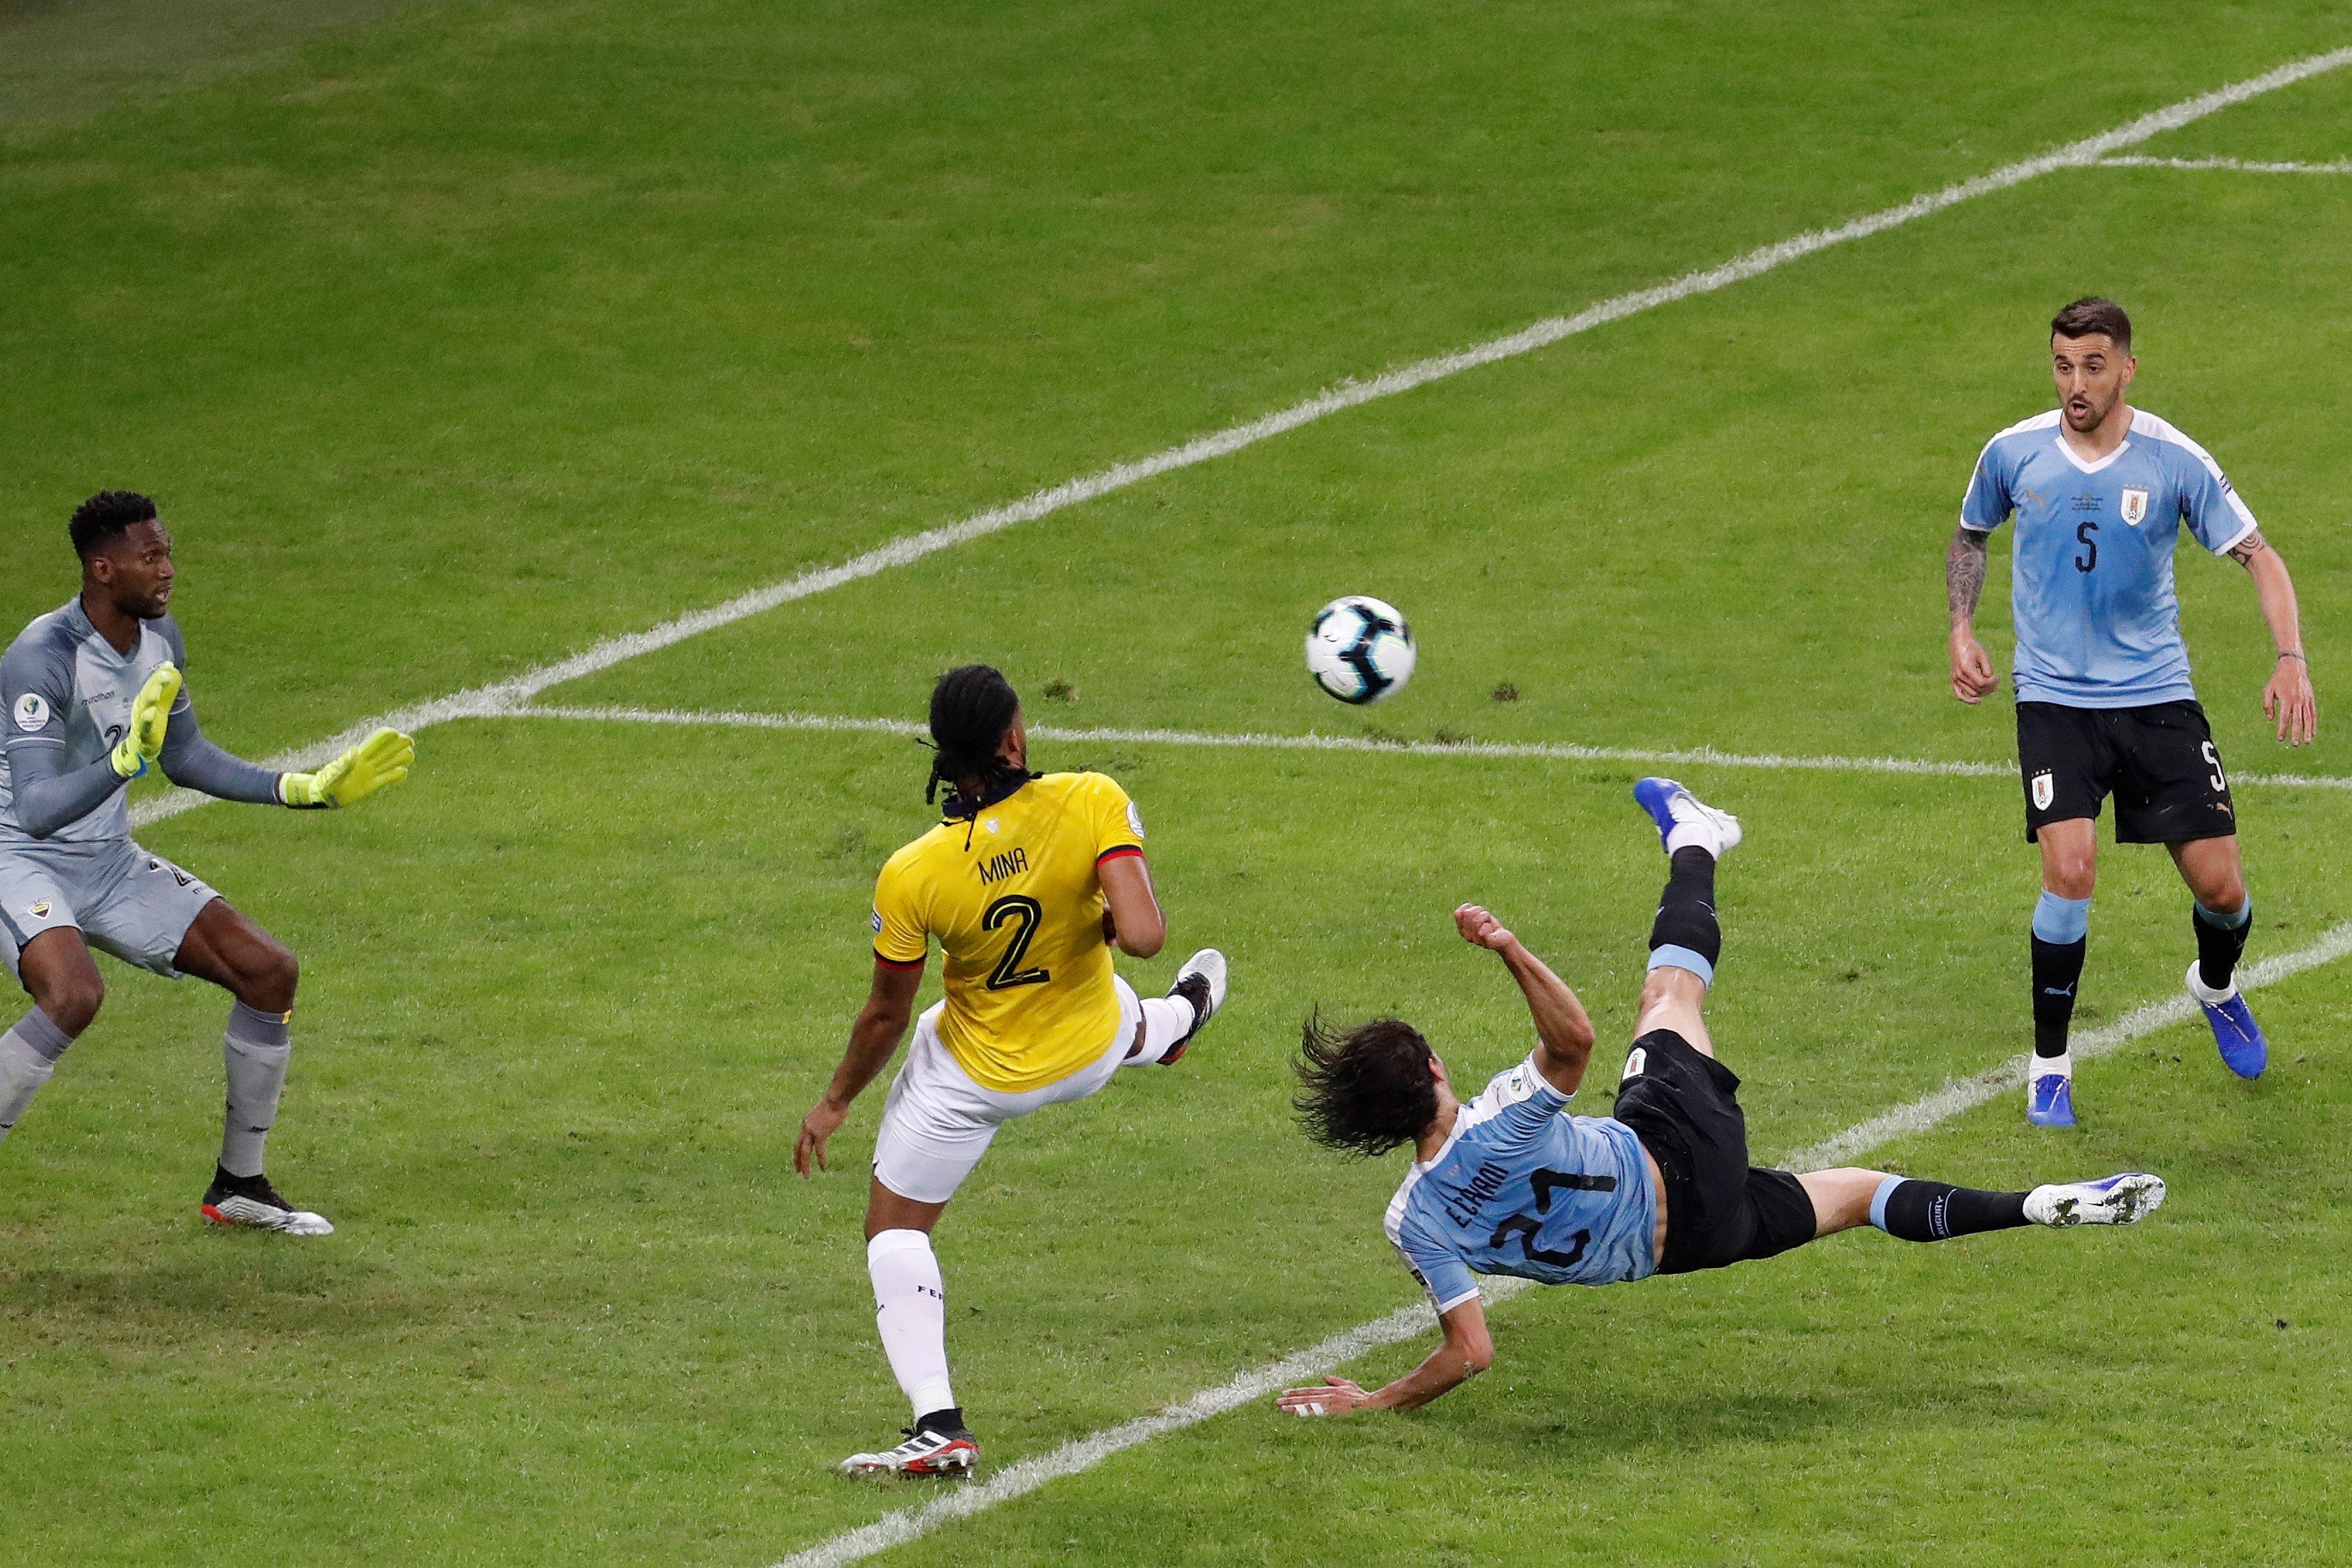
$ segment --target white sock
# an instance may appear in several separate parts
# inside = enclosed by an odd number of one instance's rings
[[[955,1405],[944,1343],[944,1298],[940,1268],[926,1232],[898,1228],[880,1232],[868,1242],[868,1268],[877,1300],[877,1326],[886,1354],[917,1418]]]
[[[2071,1051],[2053,1058],[2032,1056],[2029,1079],[2035,1079],[2054,1075],[2072,1079]]]
[[[2203,983],[2200,967],[2193,963],[2188,973],[2188,985],[2193,995],[2202,1003],[2218,1006],[2238,993],[2239,987],[2233,976],[2231,985],[2223,989],[2217,991]]]
[[[1195,1026],[1199,1016],[1192,1002],[1181,996],[1163,996],[1139,1000],[1143,1042],[1122,1064],[1130,1068],[1160,1063]]]

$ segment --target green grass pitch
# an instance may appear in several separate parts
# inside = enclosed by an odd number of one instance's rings
[[[488,679],[1362,377],[1937,187],[2352,39],[2332,5],[2124,5],[2054,30],[2046,6],[1832,5],[755,5],[741,0],[205,0],[0,5],[0,631],[68,596],[64,515],[101,483],[157,493],[178,531],[194,690],[215,736],[254,755]],[[306,973],[272,1174],[341,1226],[320,1245],[205,1231],[194,1213],[218,1130],[220,995],[107,966],[109,1005],[0,1154],[0,1563],[767,1564],[935,1494],[830,1474],[905,1419],[874,1334],[857,1228],[878,1087],[805,1184],[788,1153],[866,988],[866,900],[881,858],[924,825],[921,752],[902,738],[523,717],[434,727],[401,790],[335,816],[211,807],[144,831],[294,944]],[[1045,723],[2000,762],[2011,748],[2005,701],[1966,711],[1943,689],[1941,552],[1972,458],[1990,432],[2047,403],[2038,330],[2055,303],[2097,289],[2135,309],[2146,405],[2212,447],[2296,572],[2326,728],[2290,755],[2255,711],[2269,647],[2242,573],[2183,552],[2180,591],[2201,692],[2234,771],[2352,776],[2336,673],[2352,626],[2352,447],[2342,442],[2352,178],[2161,169],[2069,170],[821,595],[550,691],[551,703],[909,718],[947,663],[999,662]],[[965,1563],[2312,1563],[2352,1554],[2345,1482],[2352,963],[2258,992],[2273,1070],[2239,1085],[2191,1021],[2084,1068],[2082,1130],[2033,1134],[2010,1097],[1878,1151],[1872,1163],[1993,1184],[2155,1168],[2173,1201],[2139,1231],[1905,1247],[1868,1234],[1717,1275],[1507,1301],[1493,1373],[1413,1416],[1286,1423],[1265,1402],[1157,1440],[879,1559]],[[1444,918],[1469,897],[1505,912],[1622,1038],[1662,867],[1622,763],[1062,741],[1038,760],[1114,772],[1143,805],[1172,938],[1129,978],[1156,989],[1196,944],[1233,954],[1234,1000],[1190,1058],[1005,1132],[940,1228],[958,1383],[995,1468],[1174,1402],[1412,1299],[1378,1223],[1399,1171],[1315,1152],[1289,1127],[1286,1058],[1306,1010],[1404,1013],[1473,1080],[1525,1050],[1517,995]],[[1722,877],[1727,955],[1712,1016],[1764,1158],[1801,1147],[2023,1047],[2023,933],[2036,874],[2010,780],[1701,767],[1682,774],[1749,826]],[[2352,921],[2352,795],[2253,782],[2238,792],[2263,958]],[[2106,852],[2083,1024],[2174,994],[2189,955],[2187,898],[2159,853]],[[1366,713],[1322,700],[1297,668],[1306,616],[1349,590],[1402,605],[1423,644],[1412,689]],[[2231,109],[2138,152],[2321,163],[2352,155],[2352,68]],[[1399,1345],[1347,1369],[1384,1378],[1419,1353]]]

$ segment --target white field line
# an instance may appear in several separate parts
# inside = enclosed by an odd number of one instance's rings
[[[1650,764],[1966,777],[2016,777],[2015,763],[1951,762],[1906,758],[1726,752],[1713,748],[1654,749],[1591,746],[1568,742],[1392,742],[1360,736],[1202,731],[1146,728],[1078,728],[1034,724],[1028,732],[1040,739],[1077,743],[1140,743],[1232,749],[1307,751],[1446,757],[1620,762]],[[921,736],[926,726],[908,721],[801,713],[642,709],[634,707],[534,704],[509,710],[501,718],[540,718],[574,721]],[[2273,784],[2352,790],[2352,777],[2237,773],[2231,776],[2239,784]]]
[[[337,736],[268,759],[276,768],[314,768],[381,726],[414,731],[451,719],[493,716],[527,702],[550,687],[596,673],[694,637],[1177,470],[1222,458],[1326,416],[1498,362],[1523,356],[1577,334],[1669,303],[1725,289],[1826,248],[1871,236],[2061,169],[2087,167],[2117,152],[2271,92],[2352,63],[2352,46],[2294,61],[2252,79],[2183,100],[2111,130],[1834,226],[1807,231],[1708,268],[1599,302],[1571,315],[1548,318],[1507,336],[1388,371],[1368,381],[1342,383],[1287,408],[1045,489],[951,524],[903,537],[835,565],[812,571],[644,630],[600,641],[575,655],[511,678],[362,721]],[[174,790],[133,808],[133,824],[144,826],[205,805],[209,796]]]
[[[2179,170],[2214,170],[2267,174],[2352,175],[2352,161],[2340,160],[2324,163],[2247,161],[2225,157],[2192,158],[2165,158],[2147,156],[2119,156],[2100,159],[2096,166],[2113,168],[2159,168]]]
[[[2021,1054],[2000,1067],[1970,1078],[1954,1080],[1930,1094],[1881,1114],[1816,1144],[1790,1153],[1783,1163],[1800,1172],[1837,1166],[1898,1136],[1920,1131],[2023,1085],[2029,1056]],[[2103,1028],[2076,1035],[2069,1042],[2071,1055],[2085,1059],[2105,1056],[2162,1027],[2196,1015],[2198,1005],[2185,993],[2167,1000],[2144,1005]],[[2256,963],[2240,974],[2240,984],[2247,990],[2259,987],[2352,953],[2352,921],[2333,927],[2309,946]]]
[[[1429,1334],[1434,1328],[1433,1313],[1420,1302],[1354,1328],[1284,1359],[1255,1368],[1181,1404],[1101,1431],[992,1473],[987,1479],[959,1485],[932,1500],[847,1531],[783,1560],[776,1568],[839,1568],[916,1540],[944,1525],[1023,1497],[1053,1480],[1082,1473],[1121,1451],[1265,1397],[1285,1387],[1300,1386],[1373,1350]],[[1858,1158],[1894,1138],[1924,1131],[2022,1084],[2023,1056],[1990,1072],[1959,1081],[1783,1158],[1782,1166],[1800,1171],[1823,1168]],[[2074,1037],[2072,1049],[2082,1057],[2103,1056],[2195,1013],[2195,1004],[2185,995],[2139,1007],[2106,1028]],[[2246,989],[2260,987],[2352,953],[2352,921],[2335,927],[2308,947],[2252,965],[2240,978]],[[1490,1305],[1521,1292],[1529,1282],[1504,1276],[1483,1282]]]

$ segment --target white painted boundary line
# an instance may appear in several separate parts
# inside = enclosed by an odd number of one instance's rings
[[[1787,1156],[1788,1168],[1801,1171],[1835,1167],[1898,1136],[1919,1131],[2024,1085],[2028,1057],[2021,1054],[1998,1068],[1968,1079],[1954,1080],[1934,1092]],[[2168,1000],[2144,1005],[2106,1027],[2074,1036],[2069,1043],[2071,1055],[2084,1059],[2105,1056],[2160,1028],[2195,1016],[2198,1005],[2185,993]],[[2334,926],[2312,945],[2254,963],[2240,975],[2240,984],[2247,990],[2259,987],[2352,954],[2352,921]]]
[[[1775,770],[1865,773],[1936,776],[2015,778],[2014,763],[1946,762],[1909,758],[1725,752],[1713,748],[1653,749],[1590,746],[1566,742],[1392,742],[1360,736],[1201,731],[1145,728],[1076,728],[1034,724],[1028,732],[1040,739],[1079,743],[1141,743],[1233,749],[1307,751],[1444,757],[1616,762]],[[827,732],[870,733],[917,737],[927,733],[925,726],[908,721],[803,713],[641,709],[629,706],[531,705],[511,709],[499,717]],[[2352,790],[2352,777],[2239,773],[2231,775],[2238,784],[2269,784]]]
[[[782,1561],[775,1568],[839,1568],[916,1540],[944,1525],[1023,1497],[1053,1480],[1082,1473],[1119,1452],[1311,1380],[1374,1350],[1427,1334],[1434,1328],[1434,1314],[1422,1302],[1370,1321],[1276,1362],[1248,1371],[1183,1403],[1076,1440],[945,1493],[936,1499],[835,1536]],[[1990,1072],[1959,1081],[1785,1157],[1782,1166],[1800,1171],[1825,1168],[1858,1158],[1895,1137],[1920,1132],[2022,1084],[2023,1056]],[[2196,1012],[2186,994],[2139,1007],[2105,1029],[2076,1037],[2072,1048],[2082,1057],[2104,1056]],[[2241,984],[2251,990],[2352,954],[2352,921],[2333,928],[2310,946],[2256,963],[2242,973]],[[1490,1305],[1527,1289],[1526,1280],[1506,1277],[1482,1282]]]
[[[2261,75],[2163,108],[2119,127],[1830,228],[1811,230],[1757,249],[1718,266],[1600,302],[1572,315],[1545,319],[1518,331],[1452,353],[1415,362],[1364,382],[1345,382],[1290,407],[1048,489],[952,524],[900,538],[837,565],[810,572],[638,632],[604,640],[575,655],[512,678],[362,721],[335,737],[270,758],[268,765],[283,769],[317,767],[380,726],[414,731],[452,719],[493,716],[529,701],[550,687],[596,673],[694,637],[1177,470],[1222,458],[1326,416],[1481,367],[1530,353],[1571,336],[1673,302],[1724,289],[1826,248],[1872,236],[2061,169],[2087,167],[2117,152],[2271,92],[2352,63],[2352,46],[2294,61]],[[133,825],[144,826],[207,804],[209,796],[174,790],[133,808]]]
[[[2146,156],[2119,156],[2100,159],[2096,166],[2107,168],[2158,168],[2179,170],[2215,170],[2264,174],[2352,175],[2352,161],[2338,161],[2324,163],[2245,161],[2228,157],[2192,158],[2164,158]]]

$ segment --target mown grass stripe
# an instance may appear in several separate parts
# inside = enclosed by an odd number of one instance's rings
[[[1810,230],[1746,253],[1719,265],[1599,302],[1573,314],[1544,319],[1508,335],[1325,390],[1296,405],[1135,460],[1113,465],[956,522],[899,538],[833,566],[810,571],[638,632],[604,639],[579,653],[510,678],[360,721],[337,736],[272,757],[268,765],[288,770],[319,766],[381,726],[412,732],[448,720],[495,715],[525,704],[546,690],[798,600],[866,578],[1166,474],[1223,458],[1327,416],[1485,366],[1526,355],[1592,329],[1679,300],[1719,290],[1827,248],[1872,236],[2061,169],[2093,166],[2111,154],[2274,90],[2352,63],[2352,46],[2292,61],[2260,76],[2183,100],[2113,129],[1831,227]],[[133,825],[144,826],[208,804],[209,796],[176,789],[134,808]]]

